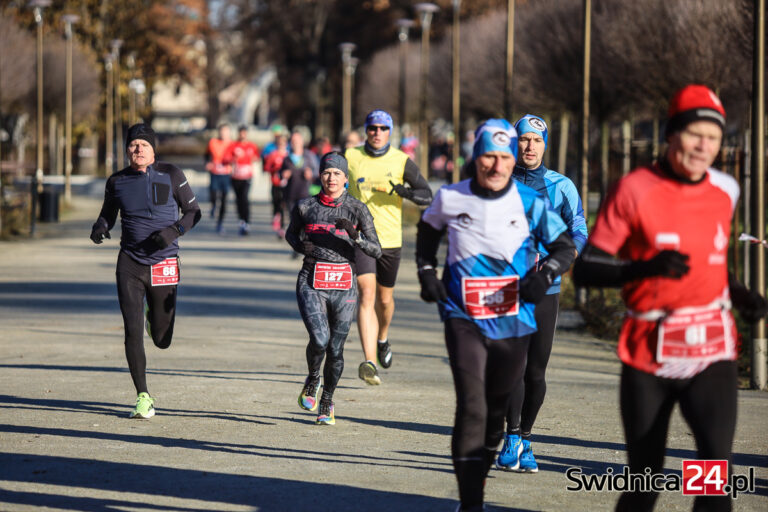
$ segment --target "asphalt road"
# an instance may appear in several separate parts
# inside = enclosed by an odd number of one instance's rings
[[[294,290],[300,260],[290,259],[288,246],[268,230],[269,205],[254,203],[254,231],[251,237],[239,237],[231,199],[225,237],[216,235],[205,204],[203,222],[182,239],[182,277],[174,342],[163,352],[147,341],[149,388],[156,400],[157,415],[150,420],[128,420],[135,396],[124,358],[122,325],[114,281],[119,229],[108,242],[95,247],[87,237],[100,205],[99,196],[76,196],[74,207],[55,224],[40,224],[37,239],[0,243],[0,510],[275,511],[454,511],[458,493],[449,455],[454,392],[435,306],[420,302],[411,249],[406,249],[396,293],[397,309],[391,335],[394,351],[393,368],[382,371],[383,386],[369,387],[356,377],[362,356],[356,331],[351,334],[346,347],[347,368],[335,395],[337,424],[331,428],[314,426],[315,415],[299,409],[296,402],[306,371],[304,352],[307,336],[297,311]],[[492,470],[485,495],[491,511],[611,510],[619,494],[615,492],[572,492],[564,471],[577,466],[586,474],[620,473],[626,463],[617,399],[619,365],[610,345],[573,329],[559,329],[548,375],[548,396],[535,427],[534,450],[541,469],[537,475],[520,475]],[[768,437],[765,433],[768,393],[740,391],[733,473],[746,475],[754,467],[756,491],[738,497],[733,510],[768,511]],[[695,458],[692,436],[676,412],[668,442],[667,474],[680,475],[682,459]],[[677,492],[663,492],[656,510],[689,511],[692,499]]]

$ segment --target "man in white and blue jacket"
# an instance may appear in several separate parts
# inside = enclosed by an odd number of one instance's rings
[[[523,383],[513,391],[507,416],[507,431],[503,447],[497,460],[497,468],[522,472],[537,472],[538,468],[532,452],[530,438],[533,425],[546,393],[545,372],[551,352],[559,307],[560,277],[558,276],[549,288],[543,300],[536,305],[535,318],[538,329],[531,337]],[[518,158],[513,173],[513,179],[528,186],[548,198],[554,211],[562,218],[579,254],[587,241],[587,226],[581,200],[574,184],[569,178],[545,167],[542,163],[548,140],[548,130],[545,121],[537,116],[529,114],[516,121],[515,128],[518,133]],[[542,245],[539,250],[539,261],[544,261],[549,253]]]

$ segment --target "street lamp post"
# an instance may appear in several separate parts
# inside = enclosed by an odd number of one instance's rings
[[[66,95],[65,118],[65,187],[64,194],[66,203],[71,203],[71,184],[72,162],[72,70],[73,63],[72,60],[73,42],[72,25],[79,21],[79,15],[68,14],[61,17],[65,24],[66,50]]]
[[[419,3],[414,6],[416,11],[419,15],[422,29],[420,93],[419,106],[419,121],[420,127],[419,131],[420,147],[419,162],[422,175],[426,178],[428,177],[428,125],[426,117],[427,115],[427,91],[429,68],[429,35],[433,14],[440,10],[438,6],[432,3]]]
[[[407,101],[406,94],[406,73],[407,51],[409,36],[409,31],[416,23],[410,19],[400,19],[397,21],[399,46],[399,81],[398,108],[399,124],[402,126],[406,121],[406,105]]]
[[[122,109],[120,91],[120,51],[123,41],[119,39],[113,39],[111,43],[114,62],[113,61],[114,82],[113,80],[114,94],[114,106],[115,112],[114,116],[115,128],[116,150],[117,154],[115,159],[117,163],[118,170],[124,166],[124,161],[125,153],[122,149]]]
[[[514,16],[515,0],[507,0],[507,21],[506,44],[505,76],[504,87],[504,111],[505,117],[509,120],[513,118],[512,105],[513,92],[512,87],[513,67],[514,47]]]
[[[342,132],[347,134],[351,129],[351,83],[354,72],[354,68],[352,62],[352,53],[356,48],[356,44],[349,42],[344,42],[338,45],[341,52],[342,58],[343,73],[342,88]]]
[[[460,174],[459,163],[461,142],[460,115],[460,12],[461,0],[453,0],[453,14],[452,55],[452,117],[454,136],[454,141],[452,155],[453,162],[452,183],[458,183]]]
[[[106,113],[105,140],[106,144],[105,157],[105,172],[108,177],[113,171],[113,68],[112,63],[113,57],[110,53],[104,57],[105,61],[106,89],[106,103],[105,107]]]
[[[32,0],[29,4],[34,10],[34,17],[37,28],[36,69],[37,79],[37,111],[36,170],[31,181],[31,202],[30,225],[30,235],[34,235],[36,230],[36,216],[38,195],[42,192],[43,174],[43,25],[42,10],[51,4],[51,0]]]

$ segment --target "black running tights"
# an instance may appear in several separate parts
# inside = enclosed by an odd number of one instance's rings
[[[696,376],[686,379],[661,378],[625,365],[622,369],[620,393],[620,404],[630,471],[634,474],[643,474],[645,468],[650,468],[653,474],[662,472],[669,421],[675,403],[679,403],[682,415],[692,432],[696,443],[698,459],[730,459],[736,420],[737,398],[737,367],[734,361],[722,361],[713,364]],[[657,498],[657,493],[624,492],[616,505],[616,511],[651,511]],[[693,511],[731,511],[731,497],[696,496]]]
[[[553,345],[559,305],[559,293],[545,296],[535,309],[535,319],[538,331],[531,335],[524,377],[519,386],[513,391],[507,416],[507,432],[519,435],[524,432],[527,436],[531,431],[538,413],[544,401],[546,390],[545,374]]]
[[[239,220],[249,224],[250,221],[250,211],[248,198],[251,182],[248,178],[248,180],[232,179],[231,181],[232,187],[235,193]]]
[[[321,365],[325,356],[325,365],[323,371],[323,399],[331,400],[344,368],[343,348],[355,315],[357,304],[357,287],[353,285],[349,290],[315,290],[311,284],[313,273],[311,268],[304,268],[299,273],[296,290],[298,304],[301,316],[309,335],[309,342],[306,349],[306,356],[309,374],[314,377],[319,377]]]
[[[445,321],[445,339],[455,386],[457,402],[451,448],[453,463],[459,487],[459,493],[463,510],[482,504],[484,482],[503,434],[504,420],[512,390],[523,377],[530,336],[495,340],[485,337],[474,323],[468,320],[452,318]]]
[[[144,301],[145,295],[149,308],[149,317],[153,342],[157,347],[164,349],[169,347],[172,339],[175,317],[177,290],[176,285],[151,286],[151,267],[137,262],[121,250],[118,258],[116,270],[118,297],[124,323],[125,341],[125,352],[132,379],[138,393],[148,392],[146,380],[146,357],[144,349]]]

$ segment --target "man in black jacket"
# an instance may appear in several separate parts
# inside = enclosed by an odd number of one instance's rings
[[[151,418],[155,413],[153,405],[154,399],[149,395],[146,380],[146,358],[143,345],[143,322],[146,314],[146,328],[158,348],[168,348],[171,342],[175,317],[176,290],[179,280],[178,239],[200,221],[201,212],[194,194],[183,172],[173,165],[155,161],[156,136],[150,126],[140,123],[129,128],[126,143],[130,166],[112,175],[107,181],[103,206],[89,236],[94,243],[101,244],[115,223],[119,211],[122,231],[116,272],[119,303],[124,321],[126,358],[137,393],[136,407],[130,414],[131,418]]]

